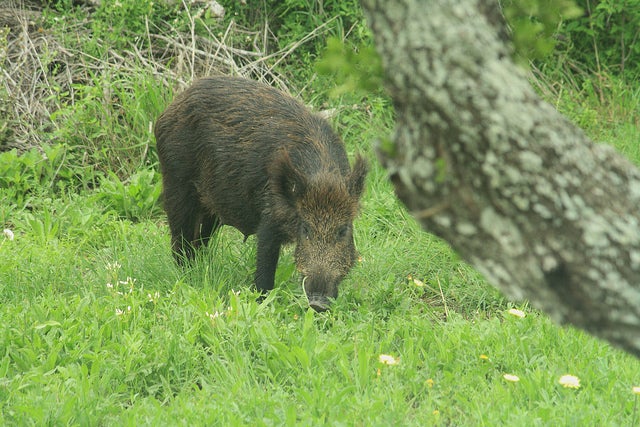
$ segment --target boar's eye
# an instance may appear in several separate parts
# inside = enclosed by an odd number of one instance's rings
[[[347,225],[342,225],[337,229],[336,236],[338,240],[342,240],[346,238],[348,234],[349,228],[349,226]]]

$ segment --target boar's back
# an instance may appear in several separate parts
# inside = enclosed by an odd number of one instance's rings
[[[281,150],[286,150],[296,168],[311,176],[329,169],[347,177],[349,166],[343,143],[325,120],[310,112],[304,105],[277,89],[246,79],[230,77],[211,77],[198,80],[175,100],[160,117],[156,125],[156,137],[160,157],[171,160],[164,162],[162,172],[182,181],[192,181],[198,190],[201,203],[217,215],[222,223],[233,226],[246,235],[254,234],[270,198],[268,170],[269,165]]]

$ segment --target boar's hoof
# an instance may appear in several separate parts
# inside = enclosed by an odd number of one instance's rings
[[[268,294],[264,291],[260,291],[258,297],[257,296],[256,301],[258,304],[262,304],[265,300]]]
[[[329,310],[331,303],[329,299],[325,296],[321,295],[309,295],[308,298],[309,302],[309,306],[317,312],[323,312]]]

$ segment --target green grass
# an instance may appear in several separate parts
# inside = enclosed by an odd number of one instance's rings
[[[134,223],[113,218],[86,232],[86,240],[64,230],[44,240],[31,229],[16,224],[14,241],[3,240],[0,250],[0,349],[2,422],[11,425],[147,425],[170,424],[203,425],[448,425],[584,425],[631,424],[636,415],[632,388],[640,376],[639,362],[578,331],[555,327],[546,317],[521,305],[527,315],[523,320],[505,313],[509,305],[444,246],[416,228],[395,204],[389,193],[370,194],[368,199],[387,198],[388,210],[378,207],[377,213],[364,213],[359,225],[358,241],[377,233],[383,244],[359,244],[364,259],[347,280],[332,313],[319,314],[307,309],[292,268],[290,254],[285,254],[278,273],[279,287],[263,304],[257,304],[249,285],[254,254],[253,242],[242,243],[238,232],[225,231],[188,271],[177,270],[169,254],[166,226],[157,220]],[[578,376],[583,386],[577,390],[561,388],[556,379],[567,372]],[[378,362],[379,354],[391,354],[400,361],[393,367]],[[399,217],[392,223],[372,224],[382,214]],[[405,279],[408,272],[424,280],[425,288]],[[517,374],[522,381],[512,384],[503,379],[503,373]]]
[[[516,305],[528,314],[522,319],[507,314],[512,305],[452,253],[446,244],[421,231],[395,198],[382,170],[374,161],[356,230],[356,243],[363,259],[342,285],[342,292],[331,312],[320,315],[308,309],[295,272],[291,248],[284,250],[277,274],[277,289],[260,305],[250,286],[255,257],[255,238],[243,243],[241,233],[226,228],[186,271],[178,268],[171,257],[167,227],[162,217],[151,210],[147,218],[128,220],[107,202],[100,189],[50,198],[33,195],[28,208],[8,210],[4,222],[15,232],[15,240],[0,239],[0,423],[11,425],[608,425],[634,425],[639,418],[632,387],[640,383],[640,362],[581,332],[552,324],[547,317],[521,303]],[[337,122],[354,125],[348,146],[363,146],[379,129],[366,130],[368,123],[349,109]],[[581,387],[577,390],[560,387],[558,377],[568,373],[580,377]],[[390,366],[379,362],[380,354],[390,354],[400,362]],[[518,375],[519,383],[505,381],[504,373]]]
[[[188,269],[177,268],[170,253],[168,227],[158,205],[159,177],[149,124],[172,98],[171,89],[139,60],[116,69],[103,57],[82,82],[73,87],[74,103],[63,90],[46,100],[55,104],[51,133],[41,129],[38,140],[55,143],[43,151],[0,153],[0,226],[14,231],[13,241],[0,234],[0,425],[248,425],[416,426],[433,425],[530,425],[569,426],[638,425],[640,417],[632,387],[640,385],[640,363],[636,359],[575,329],[559,327],[525,302],[509,302],[437,238],[423,232],[398,201],[372,149],[372,141],[389,133],[393,121],[388,99],[373,95],[364,101],[348,98],[329,100],[331,80],[325,76],[311,78],[295,61],[286,68],[292,86],[301,88],[305,99],[323,108],[338,107],[334,124],[345,140],[350,157],[360,150],[370,158],[371,169],[355,232],[356,244],[362,259],[345,280],[331,312],[318,314],[308,309],[293,262],[292,247],[284,249],[276,275],[276,289],[259,305],[251,288],[255,259],[255,237],[244,243],[241,233],[225,227]],[[547,85],[561,90],[541,92],[596,140],[610,142],[639,165],[638,89],[612,82],[603,99],[592,90],[565,86],[561,80]],[[563,388],[557,381],[564,373],[580,377],[580,389]],[[522,319],[507,313],[513,306],[526,312]],[[392,355],[397,365],[380,363],[380,355]],[[507,381],[503,374],[518,375],[520,382]],[[92,46],[97,56],[104,46]],[[74,29],[76,20],[63,23]]]

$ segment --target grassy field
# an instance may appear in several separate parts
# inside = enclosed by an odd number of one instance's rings
[[[40,151],[0,153],[0,226],[7,230],[0,238],[0,425],[282,425],[389,426],[460,425],[631,426],[640,423],[636,386],[640,386],[640,361],[579,331],[558,326],[524,302],[508,302],[441,241],[422,231],[396,199],[372,151],[372,140],[389,133],[393,117],[385,97],[373,96],[357,103],[326,99],[322,77],[299,92],[317,108],[337,107],[333,125],[343,135],[350,155],[363,150],[373,163],[354,236],[362,259],[342,285],[340,295],[330,312],[320,314],[308,309],[293,262],[292,248],[285,249],[276,274],[276,289],[259,305],[251,285],[255,259],[255,237],[244,243],[241,233],[226,227],[186,270],[176,267],[170,254],[168,227],[157,202],[160,189],[149,123],[172,99],[166,84],[140,61],[135,68],[121,72],[115,84],[102,74],[76,88],[76,100],[56,112],[54,136],[45,161]],[[546,97],[598,140],[610,142],[640,165],[638,118],[640,91],[627,87],[609,92],[607,104],[591,97],[542,90]],[[579,378],[579,387],[565,387],[558,382],[566,374]],[[101,98],[106,87],[112,88],[115,107]],[[292,87],[302,88],[304,84],[291,80]],[[88,150],[102,143],[102,150]]]

